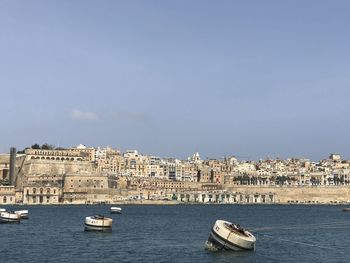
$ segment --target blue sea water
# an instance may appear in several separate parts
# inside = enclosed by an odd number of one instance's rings
[[[29,209],[30,220],[22,220],[20,224],[0,224],[0,262],[117,262],[240,262],[244,263],[263,262],[350,262],[349,248],[350,244],[350,212],[342,212],[342,206],[270,205],[168,205],[161,206],[143,205],[123,205],[123,214],[110,215],[113,219],[113,231],[109,233],[93,232],[84,232],[84,216],[99,214],[109,215],[109,206],[1,206],[8,210],[21,209]],[[274,228],[263,231],[254,232],[257,238],[256,251],[248,252],[231,252],[227,251],[213,252],[204,250],[204,244],[208,237],[212,226],[217,219],[222,219],[237,223],[248,228],[300,225],[305,226],[293,229],[282,229]]]

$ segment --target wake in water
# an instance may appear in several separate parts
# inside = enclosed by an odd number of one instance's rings
[[[209,241],[206,241],[204,245],[204,249],[208,251],[215,252],[222,250],[216,246],[216,245]]]

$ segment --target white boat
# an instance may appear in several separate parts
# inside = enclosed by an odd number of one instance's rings
[[[20,215],[13,212],[9,212],[11,211],[7,212],[0,212],[0,223],[19,223],[21,218],[21,216]]]
[[[0,212],[5,212],[7,210],[4,208],[0,208]]]
[[[118,207],[112,207],[110,208],[111,214],[121,214],[122,212],[122,208]]]
[[[21,219],[28,219],[29,218],[28,214],[28,210],[17,210],[19,211],[14,211],[14,213],[19,214],[21,217]]]
[[[251,233],[237,225],[231,223],[223,220],[217,220],[214,225],[212,229],[207,242],[207,246],[214,247],[218,250],[224,250],[222,249],[229,250],[237,251],[250,250],[255,250],[255,245],[256,239]]]
[[[104,216],[98,215],[94,215],[96,216],[89,216],[85,218],[85,231],[111,231],[112,229],[112,224],[113,220],[110,218]]]

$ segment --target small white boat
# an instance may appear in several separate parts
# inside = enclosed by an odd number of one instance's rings
[[[224,250],[222,249],[229,250],[237,251],[250,250],[255,250],[255,245],[256,239],[251,233],[237,225],[231,223],[223,220],[217,220],[214,225],[212,229],[207,242],[206,245],[210,247],[214,247],[218,250]]]
[[[0,212],[5,212],[7,210],[4,208],[0,208]]]
[[[121,214],[122,212],[122,208],[118,207],[112,207],[110,208],[111,214]]]
[[[21,218],[21,216],[20,215],[13,212],[9,212],[11,211],[7,212],[0,212],[0,223],[19,223]]]
[[[19,214],[21,217],[21,219],[28,219],[29,218],[28,214],[28,210],[17,210],[19,211],[14,211],[14,213]]]
[[[346,212],[350,212],[350,208],[343,208],[343,211]]]
[[[104,216],[98,215],[94,215],[96,216],[89,216],[85,218],[85,231],[111,231],[112,229],[112,224],[113,220],[110,218]]]

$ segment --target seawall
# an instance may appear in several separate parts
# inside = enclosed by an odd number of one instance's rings
[[[265,194],[274,193],[276,196],[276,203],[345,203],[350,202],[350,186],[253,186],[233,186],[225,188],[230,191],[242,193],[247,194],[256,194],[254,193]]]

